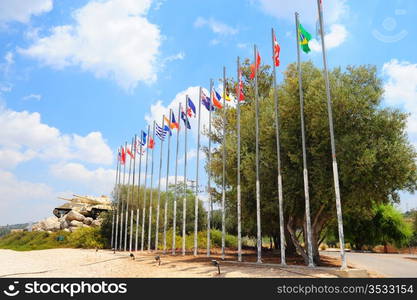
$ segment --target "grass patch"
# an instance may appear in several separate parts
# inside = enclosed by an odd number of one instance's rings
[[[11,233],[1,238],[0,239],[0,249],[7,249],[19,251],[42,250],[46,249],[61,248],[104,248],[106,240],[104,239],[100,233],[100,228],[96,227],[97,228],[81,228],[72,233],[64,231],[60,231],[51,233],[45,232],[21,232]]]

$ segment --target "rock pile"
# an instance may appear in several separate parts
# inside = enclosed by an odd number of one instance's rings
[[[100,218],[94,219],[91,217],[87,217],[78,212],[72,210],[63,216],[59,218],[55,216],[50,217],[43,220],[33,225],[32,230],[35,231],[52,231],[50,232],[62,230],[72,232],[80,228],[85,227],[94,227],[101,226],[103,220]]]

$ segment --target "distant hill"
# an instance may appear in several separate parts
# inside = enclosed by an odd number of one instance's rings
[[[31,224],[29,223],[25,223],[21,224],[17,224],[2,226],[0,226],[0,237],[1,237],[8,234],[13,229],[22,229],[26,228]]]

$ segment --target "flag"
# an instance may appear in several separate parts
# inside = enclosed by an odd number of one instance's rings
[[[161,141],[164,141],[165,137],[167,132],[160,126],[156,123],[156,134]]]
[[[213,105],[219,109],[222,109],[223,107],[220,101],[221,101],[222,98],[221,97],[213,88],[212,95],[213,101]]]
[[[256,61],[255,63],[250,65],[251,72],[250,77],[250,79],[254,79],[257,72],[260,66],[261,62],[261,58],[258,50],[256,54]]]
[[[169,125],[170,126],[172,125],[169,123],[171,123],[169,119],[164,115],[163,118],[167,125],[168,123]]]
[[[185,112],[183,110],[181,113],[181,118],[183,121],[185,125],[188,129],[191,129],[191,125],[190,124],[187,116]]]
[[[187,114],[190,117],[194,117],[192,116],[196,117],[196,108],[194,104],[191,99],[187,96],[188,107]]]
[[[239,70],[239,75],[237,89],[236,94],[239,99],[239,101],[244,101],[245,99],[245,97],[243,89],[242,74],[241,70]]]
[[[170,123],[171,129],[179,129],[179,124],[176,120],[174,115],[172,112],[171,117],[171,121]]]
[[[169,133],[170,136],[172,136],[172,133],[171,129],[168,125],[164,125],[164,131],[168,133]]]
[[[134,154],[131,152],[129,148],[128,149],[127,147],[126,152],[131,158],[132,160],[134,158]]]
[[[209,111],[214,111],[214,107],[211,103],[211,101],[209,97],[202,91],[201,92],[201,99],[202,103],[206,108]]]
[[[311,39],[312,38],[310,33],[306,31],[302,25],[300,23],[299,25],[298,32],[300,41],[300,45],[304,53],[309,53],[311,50],[309,46],[309,42]]]
[[[280,47],[277,41],[275,34],[274,35],[274,62],[276,67],[279,67],[280,65],[280,58],[279,60],[280,52]]]
[[[231,101],[230,94],[229,96],[228,90],[228,86],[227,81],[224,88],[224,90],[225,100],[227,101]]]
[[[141,141],[141,145],[144,146],[147,144],[147,135],[143,130],[142,132]]]
[[[118,149],[118,160],[122,165],[122,154],[120,149]]]
[[[121,163],[124,165],[126,162],[126,153],[124,147],[122,147],[121,156]]]
[[[150,138],[149,136],[149,141],[148,148],[150,149],[154,149],[155,142],[154,141],[151,136]]]

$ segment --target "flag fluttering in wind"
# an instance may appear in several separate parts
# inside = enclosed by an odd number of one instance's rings
[[[146,134],[143,130],[142,132],[141,138],[141,142],[140,140],[142,146],[145,146],[147,143],[147,132]]]
[[[184,123],[187,128],[187,129],[191,129],[191,126],[188,119],[187,115],[183,110],[181,113],[181,119],[182,119]]]
[[[131,152],[129,148],[128,149],[127,147],[126,152],[131,158],[132,160],[134,158],[134,154]]]
[[[213,89],[212,91],[213,105],[219,109],[222,109],[223,107],[220,101],[221,101],[222,98],[218,92]]]
[[[202,91],[201,92],[201,99],[202,103],[208,111],[214,111],[215,108],[214,107],[211,103],[211,101],[209,97]]]
[[[166,137],[167,131],[156,123],[156,134],[158,138],[162,141],[164,141],[165,137]],[[168,126],[163,126],[166,127]]]
[[[122,164],[123,164],[122,160],[122,156],[121,149],[119,149],[118,152],[118,161]]]
[[[250,79],[254,79],[255,77],[255,75],[258,71],[261,64],[261,58],[259,52],[258,50],[256,58],[256,62],[255,63],[250,65],[251,72],[250,77]]]
[[[276,67],[279,67],[280,65],[280,57],[279,59],[280,53],[280,47],[277,41],[275,34],[274,33],[273,39],[274,37],[274,63]]]
[[[299,25],[298,32],[299,36],[301,49],[306,53],[309,53],[311,50],[309,46],[309,41],[310,41],[312,37],[310,33],[306,31],[302,25],[300,23]]]
[[[227,81],[224,86],[224,92],[225,100],[227,101],[231,101],[230,94],[229,96],[228,90],[228,86]]]
[[[122,147],[121,152],[121,164],[125,165],[124,164],[126,163],[126,153],[124,147]]]
[[[170,136],[172,136],[172,133],[171,129],[168,125],[164,125],[164,131],[168,133],[169,133]]]
[[[192,100],[187,96],[188,107],[187,111],[187,115],[190,117],[196,117],[196,108]]]
[[[239,71],[239,75],[237,89],[236,94],[239,99],[239,101],[244,101],[245,99],[244,90],[243,92],[243,88],[242,73],[240,69]]]
[[[154,149],[155,143],[155,142],[152,137],[149,137],[149,141],[148,148],[150,149]]]

